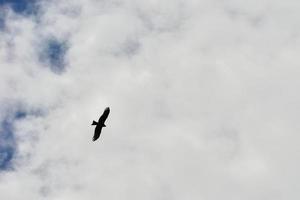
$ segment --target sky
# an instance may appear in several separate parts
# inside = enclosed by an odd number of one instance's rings
[[[170,1],[148,0],[79,0],[75,1],[45,0],[0,0],[0,199],[14,200],[29,199],[54,200],[108,199],[153,200],[224,200],[298,200],[300,196],[300,126],[298,122],[300,105],[299,53],[300,49],[300,2],[293,0],[282,1],[274,0],[227,0],[176,0]],[[92,143],[94,128],[91,124],[93,120],[97,120],[107,105],[111,110],[100,138]]]

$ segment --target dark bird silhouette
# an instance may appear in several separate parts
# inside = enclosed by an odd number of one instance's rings
[[[97,140],[100,136],[102,128],[102,127],[106,127],[106,125],[104,123],[108,116],[110,112],[110,108],[109,107],[105,108],[105,109],[103,113],[99,119],[98,122],[94,121],[93,121],[92,125],[96,125],[95,132],[94,131],[93,141]]]

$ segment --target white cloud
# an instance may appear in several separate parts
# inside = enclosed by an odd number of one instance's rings
[[[77,1],[54,1],[41,3],[43,11],[39,20],[8,13],[6,30],[0,33],[0,97],[2,113],[8,112],[13,105],[20,102],[29,110],[42,110],[42,115],[29,115],[14,123],[19,150],[14,160],[16,171],[3,171],[0,175],[0,196],[4,199],[195,199],[211,200],[220,199],[296,199],[300,197],[298,183],[299,176],[298,117],[299,97],[298,62],[297,57],[299,36],[297,14],[298,4],[291,0],[287,3],[266,1],[261,2],[215,1],[110,1],[81,0]],[[52,72],[47,65],[39,62],[38,54],[41,43],[50,36],[62,41],[67,40],[69,48],[65,56],[67,65],[65,72],[59,75]],[[90,125],[93,120],[97,119],[106,106],[111,106],[111,113],[99,141],[92,143],[93,129]],[[6,115],[0,114],[2,120]]]

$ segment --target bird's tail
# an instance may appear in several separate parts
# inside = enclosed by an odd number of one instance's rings
[[[91,125],[96,125],[99,124],[95,121],[93,121]]]

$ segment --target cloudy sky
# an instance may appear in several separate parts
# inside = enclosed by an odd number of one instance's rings
[[[152,0],[0,0],[0,198],[7,200],[36,199],[44,200],[121,200],[221,200],[300,200],[300,126],[299,122],[300,106],[300,59],[300,2],[296,0],[281,1],[277,0],[174,0],[170,1]],[[97,120],[107,105],[112,110],[99,141],[92,142],[94,128],[91,124],[92,120]]]

